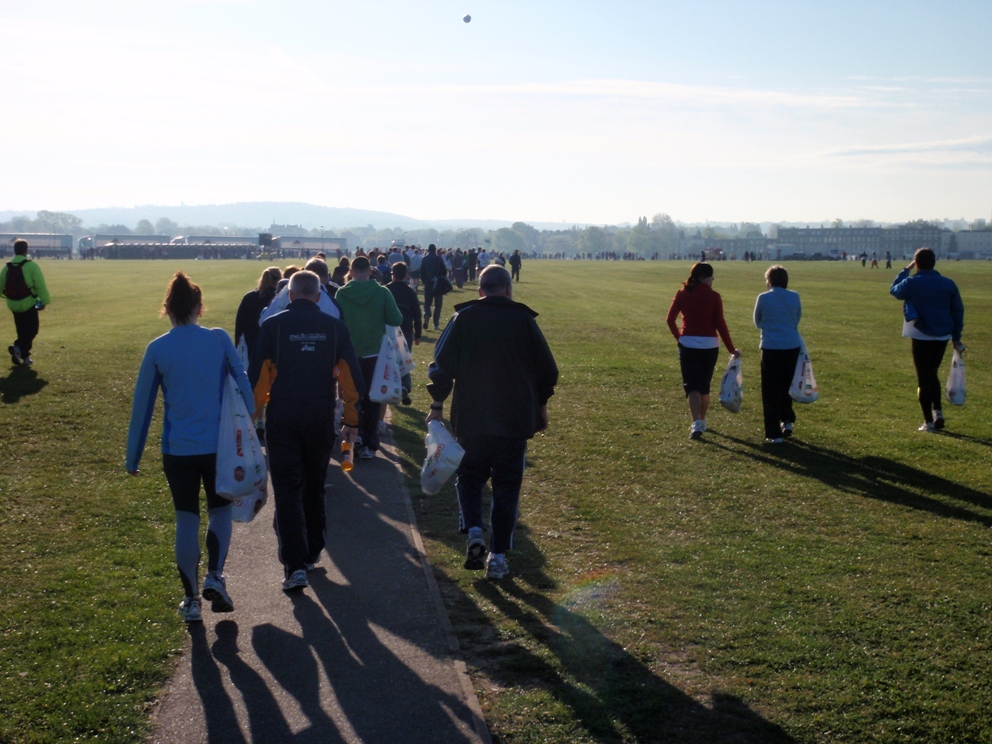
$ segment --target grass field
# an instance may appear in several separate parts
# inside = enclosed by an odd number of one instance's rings
[[[500,742],[697,741],[992,742],[990,547],[992,495],[989,355],[992,265],[968,262],[937,266],[960,285],[965,303],[969,399],[964,408],[945,407],[947,434],[922,435],[908,341],[900,338],[901,306],[886,292],[894,272],[871,271],[853,263],[789,263],[790,284],[804,299],[803,329],[820,383],[821,401],[799,410],[794,441],[776,449],[762,445],[756,332],[749,319],[766,264],[718,263],[714,288],[723,295],[730,332],[744,352],[745,408],[736,416],[714,406],[703,442],[690,442],[674,343],[663,316],[689,264],[527,262],[515,297],[535,308],[563,375],[550,409],[551,428],[530,447],[511,581],[494,584],[464,570],[451,487],[430,498],[411,488],[428,551],[495,739]],[[180,596],[172,555],[172,511],[153,436],[136,480],[123,474],[124,444],[134,378],[146,342],[169,328],[156,314],[166,280],[181,267],[205,288],[206,324],[232,328],[236,306],[263,267],[233,262],[42,262],[55,303],[43,313],[35,368],[0,371],[0,400],[6,431],[0,451],[0,741],[141,740],[148,708],[185,639],[175,608]],[[394,430],[416,484],[427,403],[418,366],[413,408],[395,411]],[[0,336],[13,335],[9,314],[0,316]],[[436,333],[414,355],[425,362]]]

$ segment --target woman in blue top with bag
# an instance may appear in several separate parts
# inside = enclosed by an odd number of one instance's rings
[[[175,557],[186,596],[179,608],[186,623],[202,621],[198,586],[200,505],[199,498],[201,481],[206,494],[209,520],[207,532],[208,572],[203,584],[202,597],[211,601],[213,612],[232,612],[234,607],[226,588],[223,569],[231,539],[232,527],[231,503],[217,495],[215,488],[217,447],[222,396],[227,374],[233,374],[249,412],[254,412],[254,398],[248,379],[231,339],[223,329],[205,329],[197,324],[203,309],[201,290],[180,270],[168,284],[161,314],[169,317],[173,327],[169,332],[152,341],[146,349],[136,383],[127,442],[126,471],[136,476],[160,386],[164,401],[162,440],[163,465],[176,511]]]
[[[924,415],[924,423],[919,427],[919,431],[932,433],[943,428],[945,423],[941,407],[941,388],[938,373],[949,339],[957,351],[962,352],[966,349],[961,342],[964,308],[957,286],[953,281],[942,276],[934,269],[936,257],[930,248],[921,248],[914,254],[914,260],[896,276],[889,293],[904,301],[904,322],[903,336],[912,339],[912,353],[918,381],[918,399]],[[918,270],[914,276],[909,275],[914,266]]]
[[[767,291],[758,296],[754,311],[754,325],[761,330],[760,344],[761,352],[761,383],[764,420],[765,442],[771,444],[781,444],[784,437],[791,437],[796,419],[789,391],[803,342],[798,330],[802,312],[799,294],[787,289],[788,275],[784,267],[776,265],[768,269],[765,275]]]

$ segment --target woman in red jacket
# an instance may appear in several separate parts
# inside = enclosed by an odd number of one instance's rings
[[[712,289],[713,269],[710,264],[700,262],[693,265],[689,277],[675,296],[667,316],[667,323],[678,344],[680,364],[685,392],[693,422],[690,432],[690,439],[699,439],[706,428],[706,415],[710,400],[710,385],[719,350],[720,338],[735,357],[740,357],[741,353],[733,344],[723,314],[722,300],[719,294]],[[676,323],[676,319],[680,313],[682,317],[681,330]]]

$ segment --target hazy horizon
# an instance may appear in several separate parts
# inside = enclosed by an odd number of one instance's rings
[[[167,5],[114,1],[32,3],[13,0],[0,10],[7,37],[0,62],[9,112],[0,125],[0,151],[9,176],[0,187],[0,210],[76,211],[117,205],[212,205],[264,201],[333,205],[405,215],[422,222],[519,220],[530,223],[621,224],[662,212],[683,223],[792,222],[869,219],[879,222],[992,217],[992,55],[984,36],[985,5],[977,2],[891,4],[842,2],[823,7],[783,2],[625,3],[605,8],[595,3],[454,2],[276,3],[269,0],[178,0]]]

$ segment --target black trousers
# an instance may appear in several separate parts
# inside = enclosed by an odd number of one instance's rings
[[[918,398],[926,423],[933,423],[933,410],[942,410],[941,385],[938,376],[938,371],[943,359],[948,341],[929,341],[912,339],[912,353],[918,381]]]
[[[359,416],[359,434],[362,440],[362,445],[369,448],[373,451],[377,451],[379,447],[378,424],[382,404],[374,402],[369,399],[370,385],[374,378],[374,371],[379,355],[371,357],[363,357],[359,359],[361,369],[365,384],[365,388],[361,392]]]
[[[432,282],[425,282],[424,307],[424,325],[427,325],[431,318],[431,307],[433,302],[433,322],[434,326],[439,326],[443,302],[443,295],[428,291],[427,285],[433,283],[433,279]]]
[[[13,313],[14,322],[17,335],[15,343],[21,353],[22,358],[29,356],[31,350],[33,345],[33,341],[36,337],[40,329],[39,312],[37,308],[33,307],[25,311]]]
[[[465,454],[457,471],[456,488],[460,511],[460,529],[463,533],[474,527],[485,528],[482,512],[482,491],[486,482],[491,480],[492,502],[490,517],[492,528],[490,551],[494,553],[504,553],[512,549],[514,528],[517,520],[520,492],[524,470],[527,440],[492,436],[473,436],[458,440],[465,449]]]
[[[287,576],[309,563],[314,563],[325,546],[326,513],[324,491],[328,467],[335,440],[333,428],[335,400],[330,399],[315,399],[303,404],[296,401],[271,400],[267,405],[266,438],[275,502],[275,526],[279,542],[279,557]]]
[[[773,439],[782,436],[781,423],[795,423],[792,397],[788,394],[801,348],[792,349],[761,349],[761,384],[765,437]]]

